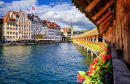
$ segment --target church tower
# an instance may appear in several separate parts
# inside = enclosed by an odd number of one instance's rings
[[[71,36],[73,36],[73,30],[72,23],[72,19],[70,25],[71,32]]]

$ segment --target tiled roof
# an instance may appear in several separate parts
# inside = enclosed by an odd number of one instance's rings
[[[19,12],[9,11],[2,17],[3,22],[4,21],[11,22],[15,22],[17,21],[12,21],[16,19],[12,17],[10,17],[10,12],[12,12],[14,14],[18,15],[19,17],[20,13]]]
[[[51,22],[47,20],[44,20],[48,26],[49,27],[50,27],[60,28],[61,27],[54,22]]]
[[[67,28],[61,28],[62,31],[63,29],[63,33],[67,33],[68,32],[70,28],[69,27]]]

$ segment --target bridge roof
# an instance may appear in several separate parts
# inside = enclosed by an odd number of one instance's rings
[[[85,37],[98,35],[99,33],[98,34],[98,29],[96,28],[94,29],[89,31],[79,35],[75,36],[75,38],[80,38]]]

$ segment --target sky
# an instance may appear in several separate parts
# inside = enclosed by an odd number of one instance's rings
[[[62,28],[70,27],[70,24],[72,20],[72,24],[74,31],[81,30],[92,29],[97,27],[93,24],[93,23],[89,21],[89,19],[85,17],[83,13],[82,13],[75,7],[73,3],[71,3],[71,0],[0,0],[0,17],[1,17],[10,10],[14,11],[19,12],[20,9],[25,11],[26,13],[31,14],[29,13],[34,13],[34,15],[39,16],[40,19],[48,20],[54,22],[54,21]],[[35,7],[35,11],[31,9],[33,8],[31,7]]]

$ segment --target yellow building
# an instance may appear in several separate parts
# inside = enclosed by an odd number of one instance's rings
[[[16,41],[16,37],[17,39],[16,34],[17,34],[16,31],[17,33],[16,28],[16,19],[15,15],[16,17],[15,13],[14,15],[12,11],[8,11],[2,18],[3,21],[1,31],[2,29],[2,33],[1,38],[3,42],[14,41]]]
[[[31,35],[30,32],[31,34],[30,28],[31,30],[31,20],[28,19],[28,14],[24,12],[26,11],[21,11],[21,8],[18,14],[18,18],[16,20],[16,26],[18,30],[17,29],[18,34],[18,36],[17,34],[18,39],[31,39]]]
[[[31,26],[30,28],[31,21],[29,20],[28,19],[28,14],[27,14],[23,11],[21,11],[21,8],[19,12],[9,11],[2,17],[2,21],[3,21],[1,25],[1,29],[2,33],[1,36],[2,42],[6,42],[4,43],[9,42],[16,41],[20,39],[27,39],[31,38],[30,33],[31,32],[30,30]]]

